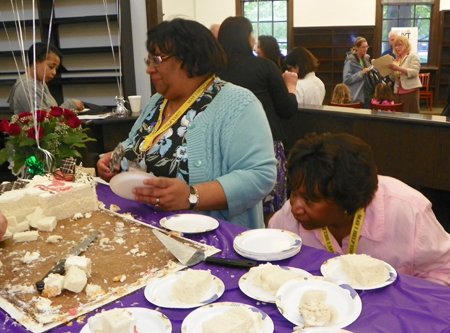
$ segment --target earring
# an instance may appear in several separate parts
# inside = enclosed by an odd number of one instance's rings
[[[344,210],[344,215],[347,216],[348,216],[348,211],[346,210]]]

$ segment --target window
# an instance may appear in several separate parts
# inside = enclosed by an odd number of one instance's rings
[[[383,8],[382,43],[382,53],[390,47],[388,40],[388,34],[391,30],[392,27],[418,27],[418,49],[417,51],[422,63],[428,63],[429,54],[431,21],[432,5],[420,5],[384,5]]]
[[[270,35],[276,38],[279,44],[281,52],[287,54],[288,42],[288,0],[281,0],[263,1],[255,0],[253,1],[242,1],[243,11],[243,15],[251,21],[253,26],[255,38],[256,38],[260,35]]]

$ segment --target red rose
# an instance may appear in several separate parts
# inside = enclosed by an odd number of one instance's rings
[[[6,134],[9,130],[10,124],[8,120],[7,119],[3,119],[0,123],[0,131],[2,132],[6,132]]]
[[[63,115],[63,109],[60,107],[51,107],[50,115],[52,116],[59,117]]]
[[[32,128],[27,131],[28,138],[29,137],[35,140],[35,137],[36,133],[35,128]],[[41,138],[45,135],[44,130],[42,127],[38,127],[38,139],[43,139]]]
[[[67,125],[71,127],[72,128],[78,128],[82,123],[78,117],[74,116],[67,119]]]
[[[67,119],[75,116],[74,112],[71,112],[73,111],[67,109],[63,109],[63,116]]]
[[[32,113],[30,112],[24,112],[18,115],[18,117],[19,121],[24,124],[26,124],[30,122],[32,115]]]
[[[21,133],[22,130],[20,126],[16,123],[10,123],[9,125],[8,134],[14,136],[15,136]]]
[[[38,123],[39,121],[39,123],[43,121],[44,121],[47,116],[47,112],[43,110],[37,110],[36,113],[36,119]]]

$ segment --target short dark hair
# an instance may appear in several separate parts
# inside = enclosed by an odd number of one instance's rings
[[[28,50],[28,63],[30,66],[34,65],[34,55],[36,58],[36,62],[38,63],[42,62],[46,60],[49,52],[50,53],[51,52],[55,54],[59,57],[61,62],[62,62],[62,55],[60,51],[55,46],[51,44],[41,43],[35,43],[35,44],[31,46]]]
[[[296,190],[304,185],[306,194],[312,198],[323,198],[332,200],[350,214],[354,213],[360,208],[364,208],[372,201],[378,186],[377,169],[371,147],[366,143],[357,137],[344,133],[335,134],[327,133],[320,134],[310,133],[296,143],[290,153],[287,163],[289,190]]]
[[[279,57],[282,55],[280,49],[277,39],[275,37],[268,35],[262,35],[258,37],[258,39],[260,48],[262,49],[264,53],[264,57],[271,60],[277,64],[278,62]]]
[[[164,21],[148,31],[147,35],[146,48],[150,54],[155,54],[157,47],[164,54],[173,56],[179,60],[182,64],[182,68],[187,70],[189,77],[201,76],[207,74],[215,74],[222,71],[226,68],[226,56],[222,48],[210,30],[201,24],[195,21],[178,18],[168,21]]]
[[[242,16],[227,17],[222,23],[219,30],[218,39],[225,51],[230,60],[237,56],[252,55],[253,50],[252,49],[249,38],[253,30],[251,22],[246,18]]]
[[[285,57],[285,62],[287,66],[298,66],[300,70],[298,74],[299,79],[303,79],[308,73],[317,71],[319,64],[318,60],[310,51],[303,47],[296,47]]]

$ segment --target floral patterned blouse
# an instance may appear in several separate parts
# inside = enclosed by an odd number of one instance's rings
[[[153,109],[155,112],[149,112],[152,116],[147,117],[133,139],[133,145],[126,148],[121,164],[122,171],[127,171],[134,166],[142,169],[156,176],[160,176],[172,178],[179,178],[189,184],[188,155],[188,149],[186,137],[187,129],[191,121],[200,116],[203,111],[207,108],[225,83],[226,82],[216,79],[213,84],[209,87],[174,125],[160,138],[158,142],[147,151],[143,152],[139,149],[148,134],[152,132],[157,122],[158,118],[164,98],[162,97],[156,102]]]

